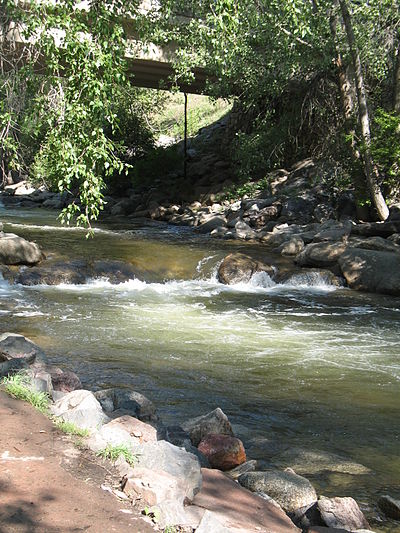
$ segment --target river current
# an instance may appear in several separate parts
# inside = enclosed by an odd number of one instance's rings
[[[364,294],[323,284],[318,276],[298,276],[285,285],[275,285],[266,274],[256,276],[247,284],[227,287],[217,282],[216,275],[218,264],[227,253],[239,250],[256,256],[264,253],[260,245],[218,241],[194,233],[191,229],[173,227],[158,223],[117,221],[100,223],[93,239],[85,239],[85,232],[74,228],[61,228],[53,211],[11,209],[0,207],[0,216],[5,230],[38,242],[48,255],[57,258],[104,258],[130,261],[141,273],[140,278],[118,285],[112,285],[104,279],[77,285],[23,287],[0,280],[0,308],[1,330],[22,333],[38,343],[55,363],[77,371],[85,387],[97,389],[115,386],[131,387],[144,394],[156,404],[158,413],[165,423],[171,425],[221,406],[233,423],[236,434],[244,441],[249,458],[259,459],[264,468],[281,461],[287,451],[311,452],[324,457],[334,453],[366,467],[361,473],[332,472],[322,467],[308,475],[319,493],[329,496],[354,496],[363,507],[371,509],[378,496],[387,493],[400,498],[400,442],[399,411],[400,373],[400,298]]]

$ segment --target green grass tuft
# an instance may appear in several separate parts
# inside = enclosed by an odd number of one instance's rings
[[[116,446],[108,445],[103,449],[97,452],[97,456],[101,457],[105,459],[108,459],[114,462],[122,455],[127,462],[127,463],[133,466],[135,462],[136,458],[130,448],[127,445],[121,444]]]
[[[31,378],[24,372],[17,373],[17,374],[3,378],[1,382],[6,392],[15,399],[19,399],[28,402],[36,409],[44,414],[48,414],[49,406],[49,397],[47,393],[43,392],[38,392],[31,389]]]
[[[90,432],[86,429],[80,428],[71,422],[65,421],[59,418],[54,418],[53,421],[57,428],[64,433],[68,435],[72,435],[84,438],[89,436]]]

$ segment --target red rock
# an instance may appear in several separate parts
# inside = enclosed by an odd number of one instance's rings
[[[79,378],[74,372],[67,370],[63,370],[58,367],[51,367],[46,370],[50,373],[54,390],[68,393],[77,390],[81,390],[82,386],[81,382]]]
[[[229,470],[238,466],[246,461],[246,453],[242,442],[238,438],[226,435],[209,434],[205,436],[199,444],[198,448],[207,458],[211,466],[220,470]]]

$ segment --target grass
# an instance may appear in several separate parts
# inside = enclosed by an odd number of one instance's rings
[[[38,392],[31,389],[31,379],[25,372],[18,372],[20,373],[3,378],[1,383],[8,394],[14,398],[28,402],[36,409],[44,414],[48,414],[49,408],[49,397],[47,393],[43,392]]]
[[[128,464],[132,466],[135,464],[136,458],[130,448],[127,445],[121,444],[116,446],[108,445],[103,449],[97,452],[97,456],[101,457],[104,459],[108,459],[114,462],[121,456],[125,459]]]
[[[59,418],[52,418],[55,425],[59,430],[68,435],[76,436],[84,438],[89,436],[90,432],[86,429],[80,428],[71,422],[65,421]]]

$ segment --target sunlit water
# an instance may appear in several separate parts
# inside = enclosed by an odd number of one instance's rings
[[[386,493],[400,497],[399,420],[400,363],[398,341],[400,318],[400,299],[362,294],[322,284],[319,278],[302,276],[285,285],[275,285],[266,274],[255,276],[249,284],[230,287],[218,284],[215,274],[217,266],[227,252],[238,249],[260,256],[261,247],[217,241],[193,234],[192,230],[172,228],[162,224],[127,225],[126,221],[100,226],[93,239],[86,240],[83,231],[56,227],[55,214],[42,211],[16,211],[0,209],[5,229],[35,240],[53,256],[122,259],[138,266],[141,278],[116,286],[100,279],[81,286],[35,287],[12,286],[0,280],[0,306],[1,330],[24,333],[42,346],[56,363],[74,369],[87,387],[98,389],[113,386],[130,386],[153,400],[164,423],[174,424],[220,406],[227,414],[245,443],[249,458],[264,460],[264,466],[274,462],[281,452],[291,447],[338,453],[371,469],[371,475],[323,474],[309,476],[321,494],[353,497],[371,510],[379,494]],[[396,531],[394,524],[383,531]]]

